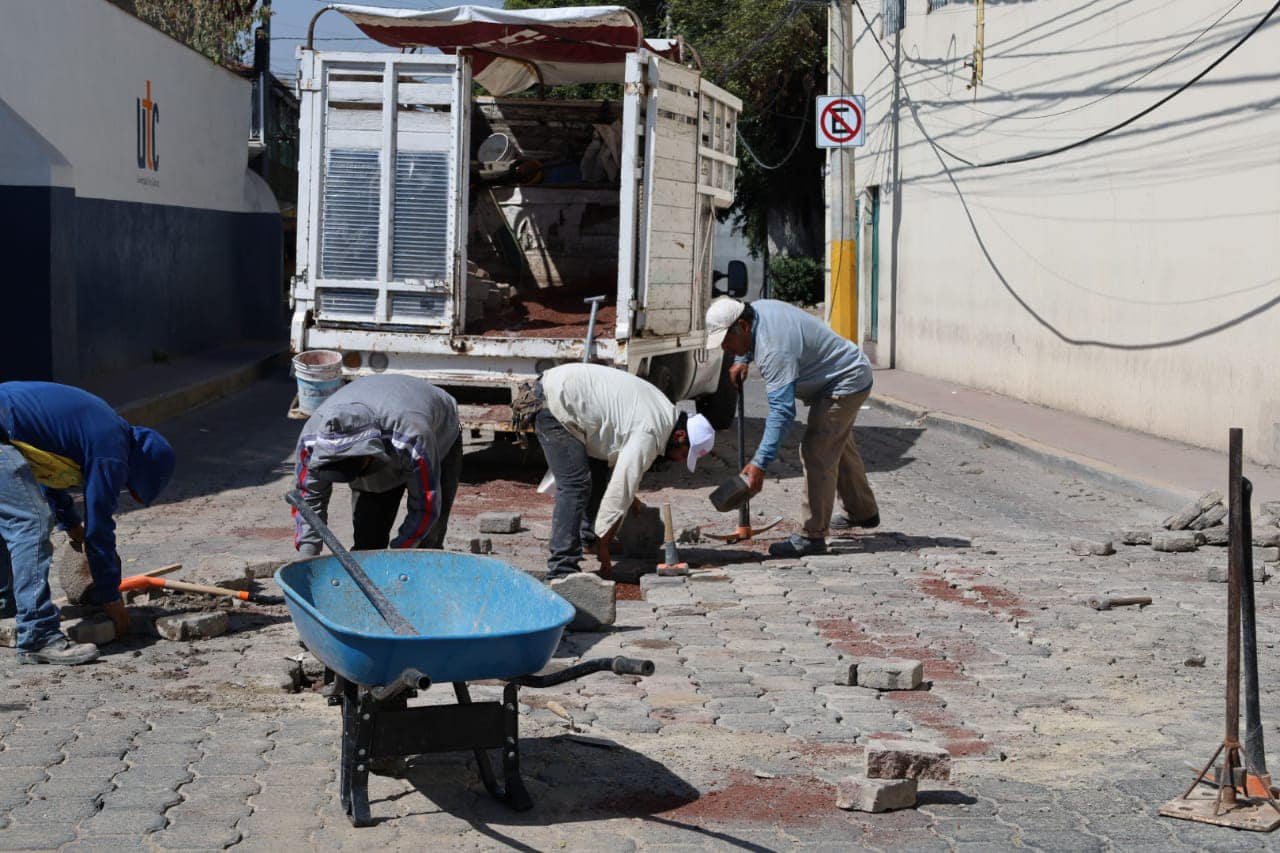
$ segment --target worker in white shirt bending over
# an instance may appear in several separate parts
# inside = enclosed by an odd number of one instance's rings
[[[595,549],[605,578],[611,569],[609,545],[634,503],[642,476],[660,455],[685,464],[692,473],[699,458],[712,450],[715,432],[704,416],[681,413],[653,384],[612,367],[574,362],[550,369],[537,382],[523,388],[513,408],[520,423],[533,426],[555,479],[556,500],[553,512],[548,573],[550,580],[578,572],[584,544]]]

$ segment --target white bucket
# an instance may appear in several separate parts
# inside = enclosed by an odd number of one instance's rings
[[[313,413],[320,404],[342,386],[341,369],[342,356],[339,352],[327,350],[314,350],[301,353],[293,358],[293,369],[297,380],[298,394],[298,407],[301,412],[308,414]]]

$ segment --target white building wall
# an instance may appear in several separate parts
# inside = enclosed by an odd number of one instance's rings
[[[987,389],[1206,447],[1225,448],[1228,427],[1244,426],[1247,453],[1256,460],[1280,464],[1280,401],[1274,378],[1280,355],[1280,118],[1280,15],[1187,92],[1125,128],[1076,150],[1020,164],[975,168],[960,162],[987,163],[1069,144],[1131,117],[1194,76],[1229,49],[1272,5],[1271,1],[1148,0],[1104,4],[1071,0],[986,2],[984,82],[974,91],[966,90],[976,18],[973,2],[957,2],[928,13],[929,0],[906,0],[907,19],[901,34],[900,182],[893,185],[894,73],[875,42],[893,57],[894,37],[880,38],[879,0],[862,0],[874,27],[869,35],[855,8],[855,90],[867,94],[870,139],[857,158],[857,185],[881,187],[879,361],[912,371]],[[901,216],[897,283],[890,279],[895,199]]]
[[[5,0],[0,3],[0,101],[45,139],[72,166],[74,187],[79,197],[228,211],[275,210],[246,170],[251,83],[103,0]],[[157,169],[137,167],[138,124],[137,101],[146,97],[149,80],[152,101],[158,106],[156,134]],[[35,168],[29,180],[7,172],[4,181],[10,185],[39,184],[49,179]]]

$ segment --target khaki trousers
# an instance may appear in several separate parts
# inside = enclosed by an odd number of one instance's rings
[[[859,412],[871,392],[869,391],[837,398],[824,397],[817,400],[809,407],[808,422],[800,446],[800,454],[803,467],[805,491],[800,513],[804,521],[803,535],[809,538],[823,538],[827,535],[837,492],[846,515],[856,523],[878,513],[878,507],[853,435],[853,427]]]

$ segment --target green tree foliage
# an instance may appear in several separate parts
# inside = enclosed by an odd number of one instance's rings
[[[239,66],[253,43],[253,28],[269,14],[265,8],[258,8],[257,0],[110,0],[117,5],[173,38],[184,43],[215,61],[228,66]]]
[[[812,0],[622,0],[642,19],[647,37],[681,37],[696,50],[702,61],[704,76],[742,98],[744,103],[739,129],[751,149],[767,165],[785,164],[775,169],[762,169],[739,144],[740,166],[736,203],[730,212],[756,255],[765,249],[770,233],[790,251],[817,256],[821,254],[822,226],[821,154],[811,142],[813,97],[825,91],[826,59],[826,5]],[[506,0],[506,8],[542,8],[576,5],[568,0]],[[615,95],[598,87],[562,87],[552,96],[605,97]]]
[[[769,269],[771,296],[777,299],[798,304],[812,305],[822,301],[824,294],[824,271],[822,265],[812,257],[787,255],[774,255],[770,260]]]

